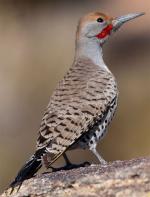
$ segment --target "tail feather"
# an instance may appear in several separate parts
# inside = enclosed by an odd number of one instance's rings
[[[21,184],[25,179],[29,179],[29,178],[33,177],[34,174],[42,167],[42,163],[41,158],[39,158],[35,155],[33,155],[30,159],[30,160],[25,163],[25,164],[18,173],[15,179],[10,185],[10,187],[15,187],[17,185]]]

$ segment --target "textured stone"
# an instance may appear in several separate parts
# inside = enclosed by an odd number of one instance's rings
[[[92,165],[88,167],[80,168],[67,171],[62,171],[51,173],[47,173],[36,176],[28,180],[24,181],[21,187],[18,192],[16,187],[14,191],[10,196],[10,188],[1,195],[1,197],[11,196],[14,197],[31,196],[29,197],[41,196],[45,197],[49,196],[58,197],[96,197],[103,196],[114,197],[112,196],[121,197],[150,197],[150,158],[138,158],[140,159],[135,159],[127,161],[117,161],[110,163],[106,166],[102,167],[99,165]]]

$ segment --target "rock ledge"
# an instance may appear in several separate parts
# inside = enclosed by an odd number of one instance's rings
[[[150,197],[150,157],[147,158],[142,158],[134,159],[127,161],[115,161],[104,167],[102,167],[99,165],[92,165],[88,167],[80,168],[66,171],[62,171],[50,173],[42,174],[34,177],[28,180],[24,181],[19,191],[17,193],[17,187],[11,195],[9,195],[11,189],[9,189],[2,194],[1,197],[11,196],[14,197],[24,197],[22,196],[31,197],[35,197],[39,196],[46,197],[50,196],[57,197],[106,197],[114,197],[112,196],[121,197]]]

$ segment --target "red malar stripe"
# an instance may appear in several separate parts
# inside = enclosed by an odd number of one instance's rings
[[[95,36],[100,39],[104,38],[108,35],[109,35],[112,29],[113,29],[113,25],[111,24],[109,25],[105,28],[102,30],[102,32],[97,35]]]

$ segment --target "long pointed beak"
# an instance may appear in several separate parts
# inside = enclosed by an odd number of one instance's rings
[[[123,24],[131,20],[141,16],[145,14],[144,12],[140,13],[133,13],[118,17],[112,20],[113,27],[113,31],[115,31],[119,29]]]

